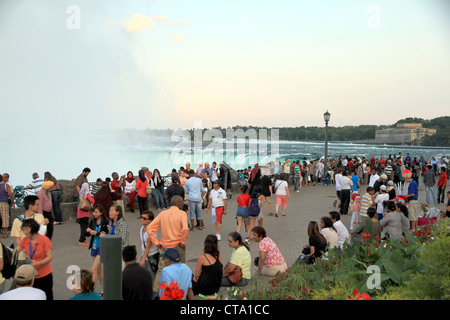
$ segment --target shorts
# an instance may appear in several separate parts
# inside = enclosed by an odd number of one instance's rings
[[[0,216],[2,223],[2,228],[7,228],[9,225],[9,204],[6,202],[0,202]]]
[[[95,257],[100,255],[100,248],[92,248],[91,251],[91,257]]]
[[[222,219],[224,208],[225,207],[218,207],[216,208],[212,208],[212,223],[222,223]]]
[[[246,207],[238,206],[236,214],[236,216],[243,217],[241,218],[247,219],[249,217],[248,212],[248,207]]]
[[[408,204],[408,216],[410,221],[418,221],[418,217],[420,208],[419,207],[418,200],[410,200]]]
[[[198,220],[203,220],[202,211],[202,202],[200,201],[190,201],[188,202],[189,206],[190,219],[193,220],[197,219]]]
[[[288,196],[286,195],[276,195],[276,205],[279,206],[282,204],[283,208],[286,208],[287,206],[287,202]]]
[[[267,202],[270,206],[271,204],[271,197],[269,196],[265,196],[265,202]]]

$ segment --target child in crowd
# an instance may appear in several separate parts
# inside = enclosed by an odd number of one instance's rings
[[[361,223],[361,218],[360,214],[361,206],[361,198],[357,193],[353,193],[355,194],[352,194],[352,202],[350,207],[352,214],[351,222],[350,226],[350,230],[353,230],[355,226]]]

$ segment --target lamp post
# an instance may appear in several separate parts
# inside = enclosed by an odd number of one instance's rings
[[[330,119],[330,114],[327,109],[326,113],[323,114],[325,123],[325,145],[324,164],[324,177],[325,175],[325,174],[328,170],[327,162],[328,150],[328,123]]]

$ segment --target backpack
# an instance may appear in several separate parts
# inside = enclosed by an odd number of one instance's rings
[[[16,271],[17,265],[17,255],[15,250],[13,250],[14,246],[12,244],[10,248],[6,247],[2,242],[3,260],[3,269],[1,272],[4,278],[7,279],[14,277]]]
[[[248,207],[248,212],[249,216],[255,217],[259,215],[260,211],[259,202],[258,203],[258,198],[251,198],[251,200]]]

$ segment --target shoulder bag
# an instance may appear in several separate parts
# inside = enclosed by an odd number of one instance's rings
[[[242,269],[238,266],[236,266],[236,267],[232,272],[227,275],[228,279],[235,285],[239,283],[243,276]],[[225,267],[225,269],[229,266],[230,262],[228,262]]]

